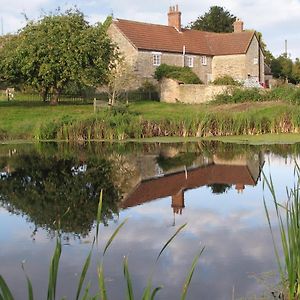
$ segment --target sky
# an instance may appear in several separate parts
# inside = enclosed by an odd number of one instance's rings
[[[0,0],[0,15],[3,25],[3,33],[10,33],[15,32],[26,24],[24,14],[31,19],[36,19],[42,15],[54,10],[59,7],[63,9],[77,6],[86,16],[87,20],[93,23],[104,20],[107,15],[113,14],[115,18],[120,18],[159,24],[167,24],[167,13],[169,6],[178,4],[182,14],[182,22],[184,26],[190,22],[196,20],[198,16],[202,15],[209,10],[210,7],[214,5],[222,6],[236,16],[243,20],[245,24],[245,29],[254,29],[261,32],[266,43],[271,52],[276,56],[280,55],[284,52],[285,40],[288,40],[288,52],[292,58],[300,57],[300,0],[224,0],[218,0],[214,1],[208,0],[175,0],[175,2],[168,0],[150,1],[130,0],[68,0],[64,1],[54,0],[32,0],[28,1],[20,0]]]

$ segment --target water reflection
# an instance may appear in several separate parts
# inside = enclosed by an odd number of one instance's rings
[[[74,299],[73,287],[78,280],[78,274],[90,249],[100,190],[105,189],[104,206],[102,221],[107,227],[102,226],[100,248],[105,243],[121,221],[130,216],[128,224],[111,246],[105,262],[109,299],[124,299],[124,280],[122,276],[122,257],[129,254],[129,265],[132,275],[137,299],[141,298],[142,291],[155,259],[162,246],[174,232],[173,213],[176,213],[176,226],[188,222],[188,228],[174,241],[161,259],[155,274],[154,284],[165,286],[157,299],[177,299],[194,255],[205,244],[206,249],[192,283],[188,299],[231,299],[234,286],[236,298],[247,296],[260,295],[265,291],[249,275],[274,270],[276,266],[271,238],[265,216],[262,200],[261,170],[272,172],[274,184],[282,188],[279,199],[285,201],[285,185],[291,185],[293,177],[293,159],[298,156],[300,145],[284,145],[254,146],[213,143],[167,144],[102,144],[82,145],[52,144],[0,146],[0,242],[2,246],[0,253],[0,272],[15,289],[16,299],[23,299],[25,290],[24,277],[20,267],[20,261],[27,259],[27,268],[37,292],[37,299],[44,299],[47,286],[47,268],[54,244],[51,238],[55,229],[54,220],[61,218],[61,225],[66,237],[61,266],[58,296]],[[94,268],[87,275],[93,286],[98,285]],[[93,257],[92,266],[97,265],[97,257]],[[75,235],[78,239],[66,240],[71,235]],[[34,244],[30,237],[33,231]],[[69,207],[69,213],[62,217]]]
[[[184,195],[187,190],[195,189],[204,186],[210,186],[213,193],[220,194],[226,192],[233,184],[238,193],[242,193],[246,185],[255,186],[260,176],[260,173],[264,163],[264,158],[262,152],[251,154],[240,154],[230,159],[216,154],[211,156],[197,155],[186,155],[186,152],[182,155],[176,153],[176,149],[170,149],[159,154],[159,157],[151,156],[150,157],[144,156],[143,159],[147,164],[147,171],[141,168],[139,182],[130,190],[128,194],[122,202],[121,207],[126,208],[135,206],[161,198],[172,197],[172,202],[171,206],[175,214],[182,214],[182,211],[185,207]],[[184,164],[185,160],[181,157],[188,157],[188,164]],[[182,165],[178,164],[179,160]],[[173,160],[176,163],[172,164]],[[143,167],[146,164],[142,163]]]

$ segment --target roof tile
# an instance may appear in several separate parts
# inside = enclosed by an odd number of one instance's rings
[[[240,33],[214,33],[187,29],[183,29],[180,31],[173,27],[161,25],[151,24],[126,20],[118,19],[113,22],[119,29],[131,42],[135,47],[141,50],[158,51],[167,52],[182,53],[185,45],[187,55],[188,54],[207,55],[226,55],[243,54],[247,52],[250,43],[254,35],[254,31],[247,31]]]

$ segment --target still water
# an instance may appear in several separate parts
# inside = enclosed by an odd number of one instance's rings
[[[95,223],[100,191],[104,191],[99,244],[93,251],[92,261],[87,278],[95,292],[97,287],[97,264],[103,259],[107,288],[109,299],[126,299],[123,265],[124,255],[128,258],[136,299],[140,299],[148,278],[154,268],[153,286],[163,286],[156,299],[179,299],[181,290],[194,257],[204,245],[205,250],[200,259],[188,293],[188,299],[232,299],[262,297],[270,298],[270,292],[275,290],[276,281],[276,264],[272,241],[265,214],[263,200],[265,196],[273,220],[275,235],[277,230],[271,195],[264,189],[262,172],[272,176],[279,201],[286,202],[286,187],[292,187],[294,182],[294,166],[300,152],[300,145],[269,145],[255,146],[200,142],[202,143],[154,144],[130,143],[122,144],[100,143],[84,145],[54,144],[22,145],[0,145],[0,273],[12,289],[16,299],[26,299],[26,280],[20,264],[25,263],[25,269],[32,281],[36,299],[46,299],[48,276],[48,266],[55,246],[57,225],[60,224],[63,245],[57,289],[58,297],[74,298],[82,267],[91,247],[95,231]],[[174,239],[155,267],[155,260],[164,243],[186,222],[188,226]],[[127,222],[102,258],[103,247],[115,230],[128,217]]]

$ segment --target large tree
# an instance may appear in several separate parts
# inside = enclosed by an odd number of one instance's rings
[[[116,54],[115,48],[108,37],[106,33],[107,28],[110,24],[108,19],[104,24],[98,24],[94,26],[89,25],[80,11],[74,9],[63,12],[58,11],[54,14],[47,15],[37,21],[29,21],[25,27],[0,50],[0,73],[3,80],[7,80],[14,83],[24,83],[38,89],[44,97],[49,93],[52,95],[51,102],[56,105],[60,94],[65,86],[70,83],[75,83],[89,85],[101,84],[106,81],[107,71],[111,67],[110,64],[115,61],[114,55]]]
[[[218,6],[212,6],[209,11],[203,15],[198,17],[196,21],[192,22],[189,24],[189,28],[199,30],[213,32],[221,33],[222,32],[233,32],[233,24],[236,19],[236,17],[222,7]]]

